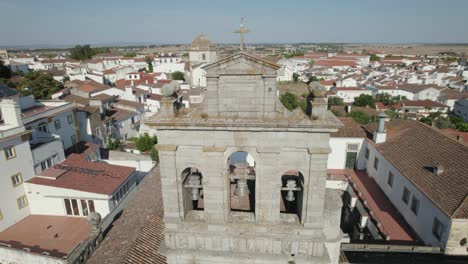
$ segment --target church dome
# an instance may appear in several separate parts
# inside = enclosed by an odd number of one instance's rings
[[[204,34],[200,34],[195,38],[191,44],[191,45],[190,49],[194,51],[210,51],[215,50],[215,46]]]

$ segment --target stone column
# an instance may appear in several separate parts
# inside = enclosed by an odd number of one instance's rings
[[[179,207],[179,196],[177,182],[176,155],[177,145],[157,145],[157,149],[159,153],[160,164],[161,186],[162,186],[165,222],[170,221],[179,221],[182,213]]]
[[[262,148],[258,149],[260,159],[258,163],[260,165],[257,169],[256,182],[256,186],[259,186],[257,195],[256,196],[256,206],[258,214],[256,217],[257,223],[276,223],[280,222],[280,197],[279,186],[282,182],[278,178],[278,166],[279,152],[272,149]]]
[[[323,217],[324,201],[326,185],[326,181],[327,165],[328,155],[330,152],[330,148],[318,148],[316,149],[309,149],[310,157],[309,179],[305,184],[304,189],[308,192],[306,193],[307,199],[304,226],[307,227],[321,227],[323,223]]]
[[[225,195],[225,180],[223,168],[223,158],[226,148],[222,147],[205,147],[202,149],[203,153],[202,160],[204,177],[203,181],[204,199],[204,209],[205,219],[209,222],[224,222],[225,218],[225,208],[227,205]]]

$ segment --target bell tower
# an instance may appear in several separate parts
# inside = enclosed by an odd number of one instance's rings
[[[341,124],[327,109],[323,98],[314,98],[311,103],[313,111],[308,115],[298,110],[291,112],[284,108],[276,94],[276,73],[278,66],[246,53],[242,52],[206,66],[207,86],[205,100],[198,108],[178,109],[157,114],[145,123],[154,129],[158,137],[162,188],[163,192],[165,231],[165,247],[162,251],[167,257],[168,263],[289,263],[338,263],[340,244],[342,234],[340,230],[341,202],[339,194],[325,188],[330,132],[336,131]],[[166,96],[161,102],[173,106],[177,97]]]

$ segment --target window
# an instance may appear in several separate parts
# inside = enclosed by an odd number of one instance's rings
[[[123,199],[129,190],[129,182],[127,182],[116,192],[113,198],[114,207],[115,206],[117,206]]]
[[[369,148],[366,148],[365,153],[365,159],[368,160],[369,158],[370,151]]]
[[[85,216],[89,215],[88,205],[86,200],[80,200],[81,204],[82,212],[83,216]]]
[[[387,184],[391,187],[393,186],[394,176],[394,174],[390,171],[389,170],[388,175]]]
[[[65,208],[66,212],[67,215],[76,216],[88,216],[90,213],[95,212],[94,201],[92,200],[86,200],[68,199],[64,199]]]
[[[28,201],[26,195],[24,195],[18,198],[17,199],[17,205],[19,209],[21,209],[27,206],[28,205]]]
[[[405,187],[403,191],[402,199],[404,203],[408,205],[410,198],[410,191]]]
[[[204,52],[202,55],[202,59],[203,61],[206,60],[206,54]]]
[[[11,181],[14,187],[15,187],[21,184],[22,182],[22,177],[20,173],[18,173],[12,176],[11,177]]]
[[[444,225],[436,218],[434,218],[433,223],[432,232],[435,237],[439,240],[441,239],[444,229]]]
[[[71,114],[67,116],[68,124],[73,124],[73,118]]]
[[[61,128],[61,123],[59,119],[57,119],[54,121],[55,129],[58,130]]]
[[[41,168],[43,171],[52,166],[53,166],[53,160],[51,156],[50,158],[49,158],[45,160],[40,163],[41,164]]]
[[[74,146],[77,142],[76,141],[76,135],[72,135],[71,137],[71,141]]]
[[[379,160],[377,157],[375,157],[374,162],[374,169],[377,170],[378,170]]]
[[[357,152],[359,148],[359,144],[354,144],[348,143],[347,146],[347,151],[350,152]]]
[[[45,133],[48,133],[47,123],[42,123],[38,125],[37,130]]]
[[[95,132],[96,136],[100,137],[101,135],[101,131],[99,127],[97,128],[96,129],[96,134]]]
[[[411,211],[416,215],[418,214],[419,206],[419,199],[417,199],[417,198],[413,196],[412,198],[411,205]]]
[[[7,160],[11,159],[16,157],[16,152],[14,146],[12,146],[4,148],[4,153]]]

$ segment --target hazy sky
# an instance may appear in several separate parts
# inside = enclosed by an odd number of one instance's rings
[[[245,37],[248,43],[268,42],[283,43],[308,42],[406,43],[461,43],[468,43],[468,0],[291,0],[216,0],[178,0],[174,1],[140,0],[0,0],[0,45],[70,44],[134,42],[155,43],[189,43],[198,34],[203,32],[215,43],[229,43],[238,42],[238,35],[231,33],[239,24],[240,17],[244,16],[246,26],[252,31]]]

